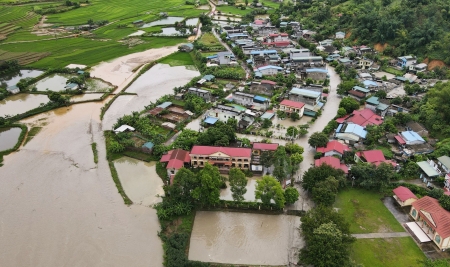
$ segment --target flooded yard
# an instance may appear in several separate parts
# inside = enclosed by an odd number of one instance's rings
[[[113,162],[116,168],[122,185],[127,196],[132,200],[134,204],[139,204],[147,206],[160,202],[161,200],[160,196],[164,195],[163,185],[162,181],[156,172],[155,162],[151,162],[149,163],[127,157],[123,157]]]
[[[18,94],[10,96],[5,99],[0,101],[0,116],[11,115],[15,115],[20,114],[32,109],[39,107],[41,103],[45,104],[49,102],[49,98],[45,95],[33,94]]]
[[[10,149],[11,149],[15,146],[18,141],[18,139],[22,130],[20,129],[22,128],[15,127],[11,128],[0,128],[0,151],[4,151]]]
[[[262,178],[260,177],[250,177],[252,178],[247,178],[248,182],[246,187],[247,191],[244,195],[245,202],[246,201],[255,201],[255,192],[256,182]],[[231,187],[230,188],[229,183],[227,180],[226,185],[227,183],[227,188],[220,191],[220,199],[223,200],[233,200],[232,196]]]
[[[91,92],[106,92],[114,88],[110,85],[109,84],[98,79],[95,79],[91,78],[86,80],[86,87],[87,87],[86,91]]]
[[[283,215],[273,215],[242,213],[224,212],[216,212],[198,211],[196,215],[190,241],[189,256],[190,260],[209,262],[235,264],[270,265],[286,265],[289,261],[289,253],[292,249],[292,245],[299,239],[299,231],[294,230],[300,226],[300,222],[299,217]]]
[[[116,123],[117,119],[126,114],[130,114],[134,111],[141,111],[152,102],[154,102],[162,96],[168,94],[172,94],[174,87],[182,86],[189,82],[193,78],[200,75],[199,71],[189,70],[183,66],[171,67],[166,64],[157,64],[138,78],[125,92],[134,93],[138,95],[127,95],[118,97],[105,114],[103,124],[104,130],[109,130]],[[176,80],[172,78],[176,76]]]

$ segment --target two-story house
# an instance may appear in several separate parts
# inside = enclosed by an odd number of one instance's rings
[[[237,111],[235,108],[229,106],[221,105],[217,105],[217,106],[212,108],[211,110],[207,111],[207,118],[215,118],[220,121],[225,122],[226,122],[231,118],[235,119],[239,122],[242,118],[242,112]]]
[[[293,101],[285,99],[280,104],[280,110],[285,112],[288,113],[296,112],[297,113],[302,117],[304,113],[305,108],[305,104],[300,102]]]
[[[322,96],[322,92],[305,89],[297,88],[293,88],[289,93],[289,100],[305,103],[305,109],[309,110],[314,112],[319,110],[320,109],[319,104],[320,101]]]
[[[408,67],[411,65],[416,64],[417,62],[416,58],[412,56],[404,56],[402,57],[398,57],[397,60],[397,66],[401,68]]]
[[[212,96],[211,92],[207,90],[191,87],[192,88],[188,88],[187,93],[195,94],[196,95],[202,98],[207,102],[211,102],[213,97]]]
[[[208,163],[219,168],[219,170],[224,172],[228,172],[230,168],[236,167],[245,170],[250,170],[251,158],[252,150],[249,148],[223,147],[207,146],[196,146],[198,145],[192,147],[190,154],[191,166],[198,168],[202,168]]]

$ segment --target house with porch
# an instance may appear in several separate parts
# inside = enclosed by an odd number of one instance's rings
[[[204,146],[199,146],[195,145],[191,150],[190,155],[189,153],[191,165],[196,168],[202,168],[208,163],[214,166],[218,167],[221,172],[228,172],[231,168],[235,167],[244,170],[249,170],[251,162],[252,149],[248,148],[226,147]]]
[[[415,221],[417,225],[423,233],[418,232],[419,235],[425,233],[427,237],[433,241],[441,251],[450,248],[450,212],[446,210],[440,205],[438,200],[428,196],[425,196],[418,200],[413,202],[411,206],[410,215]]]
[[[160,162],[165,163],[166,163],[166,167],[167,173],[170,179],[171,185],[173,181],[173,178],[179,169],[186,166],[190,163],[190,159],[189,152],[181,149],[175,149],[167,152],[167,154],[163,155],[160,161]]]
[[[316,150],[318,152],[323,153],[324,156],[332,156],[336,155],[340,157],[342,157],[345,151],[351,151],[351,149],[346,145],[336,140],[332,140],[327,143],[326,147],[317,147]]]
[[[298,113],[300,117],[302,117],[304,113],[305,105],[304,103],[300,102],[293,101],[285,99],[280,103],[280,110],[286,112],[286,113],[290,113],[294,112]]]
[[[418,200],[417,196],[416,196],[411,192],[409,188],[402,186],[396,187],[393,191],[394,194],[393,197],[396,201],[401,207],[407,206],[411,206],[414,201]]]

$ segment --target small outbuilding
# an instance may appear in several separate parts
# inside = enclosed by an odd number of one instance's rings
[[[135,131],[135,128],[132,127],[128,125],[122,125],[113,131],[116,133],[119,133],[131,131],[131,132]]]
[[[399,186],[393,190],[394,195],[393,196],[394,198],[401,207],[413,205],[411,204],[418,199],[408,188],[403,186]]]
[[[7,91],[12,94],[16,94],[20,92],[20,89],[15,85],[11,86],[10,86],[6,88]]]

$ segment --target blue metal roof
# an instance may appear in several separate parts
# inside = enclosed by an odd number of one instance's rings
[[[263,102],[267,100],[266,98],[259,96],[255,96],[254,99],[255,100]]]
[[[325,69],[311,68],[313,69],[306,69],[307,74],[308,73],[315,72],[325,73],[327,73],[329,72]]]
[[[207,117],[204,121],[205,123],[213,125],[214,124],[218,121],[218,118],[211,117]]]
[[[363,127],[359,125],[355,124],[347,124],[347,126],[345,130],[345,133],[352,133],[362,138],[365,138],[367,134],[367,130],[366,132]]]
[[[284,69],[278,66],[269,65],[267,66],[266,66],[258,68],[259,71],[269,69],[273,69],[282,70]]]
[[[156,107],[159,107],[164,109],[172,105],[172,102],[165,102],[161,104]]]
[[[149,148],[147,149],[152,149],[154,146],[155,145],[151,142],[147,142],[143,144],[142,147]]]
[[[213,75],[205,75],[205,77],[204,75],[202,79],[204,79],[208,81],[210,81],[214,79],[216,77]]]
[[[305,96],[315,98],[319,97],[322,94],[319,92],[313,91],[305,89],[295,88],[294,86],[290,92],[290,94],[304,95]]]
[[[373,86],[377,87],[379,86],[376,82],[369,80],[364,80],[363,83],[365,86]]]
[[[425,142],[425,141],[420,135],[413,131],[403,131],[405,132],[401,132],[402,137],[407,143],[417,141]]]
[[[262,77],[263,76],[261,72],[259,71],[257,71],[254,73],[255,77]]]
[[[271,119],[273,118],[275,114],[271,112],[265,112],[261,117],[261,119]]]
[[[234,37],[248,37],[248,34],[238,33],[234,33],[236,34],[231,34],[227,35],[231,38]]]
[[[335,132],[337,133],[340,132],[340,131],[343,126],[343,124],[339,124]]]
[[[276,53],[277,55],[277,51],[275,50],[258,50],[254,51],[251,51],[250,54],[253,55],[258,55],[262,53],[265,54],[269,54]]]
[[[206,58],[209,59],[218,58],[218,57],[217,53],[216,55],[207,56]]]

